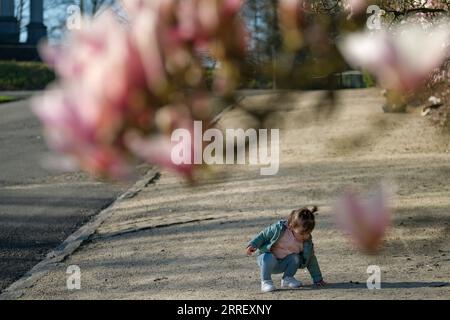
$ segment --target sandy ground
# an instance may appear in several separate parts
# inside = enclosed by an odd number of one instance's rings
[[[281,110],[268,116],[265,124],[281,127],[281,167],[276,176],[261,176],[257,166],[226,166],[226,176],[209,176],[198,186],[189,188],[172,174],[162,172],[160,179],[144,189],[135,197],[121,203],[113,216],[102,224],[92,238],[67,259],[42,278],[23,295],[22,299],[357,299],[450,299],[450,217],[448,208],[450,204],[450,156],[448,152],[449,137],[440,136],[420,114],[384,114],[381,110],[382,98],[376,89],[342,91],[340,95],[340,109],[327,120],[311,113],[311,107],[321,93],[292,94],[289,100],[281,103],[277,97],[253,96],[243,101],[243,107],[249,109],[277,106]],[[297,276],[306,285],[300,290],[281,290],[268,294],[260,294],[259,272],[254,257],[245,256],[246,243],[260,230],[278,219],[286,217],[292,209],[316,203],[320,208],[314,237],[316,254],[328,286],[322,290],[313,288],[308,274],[300,269]],[[392,200],[393,210],[392,225],[388,233],[383,251],[377,256],[362,255],[335,226],[330,204],[348,184],[365,191],[384,178],[397,185],[397,193]],[[220,121],[224,128],[232,121],[236,127],[253,125],[255,120],[237,108]],[[370,264],[381,267],[382,290],[366,289],[367,268]],[[70,265],[78,265],[81,270],[81,290],[68,290],[66,269]],[[281,275],[275,275],[274,279],[278,286]]]

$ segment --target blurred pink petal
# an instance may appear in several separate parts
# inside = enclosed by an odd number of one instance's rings
[[[390,210],[388,206],[388,193],[385,186],[381,186],[367,199],[363,199],[351,189],[347,190],[334,206],[334,211],[337,223],[343,230],[349,234],[359,247],[368,252],[373,253],[378,251],[389,223],[390,215]]]
[[[220,20],[219,14],[218,5],[217,1],[205,0],[200,0],[198,6],[198,16],[199,22],[208,35],[214,34],[219,26],[219,18]]]
[[[64,156],[76,160],[79,167],[96,175],[118,178],[128,175],[137,158],[142,158],[151,163],[191,176],[193,165],[175,166],[170,159],[171,144],[168,139],[172,131],[178,128],[192,128],[194,118],[208,122],[209,116],[210,95],[206,95],[205,76],[198,53],[199,48],[212,52],[216,45],[222,49],[216,58],[226,61],[240,61],[245,53],[246,41],[239,32],[245,30],[237,15],[242,1],[230,0],[211,0],[206,9],[198,10],[203,0],[123,0],[129,19],[129,25],[122,25],[110,11],[82,23],[82,28],[71,33],[63,46],[53,47],[47,44],[40,48],[42,56],[55,70],[59,78],[58,83],[33,102],[33,110],[43,123],[47,141],[50,147]],[[227,68],[227,76],[221,79],[228,95],[238,84],[239,68],[234,65],[234,69]],[[130,132],[134,133],[134,138],[130,139]]]
[[[130,19],[131,20],[132,20],[137,16],[141,14],[144,11],[148,10],[148,9],[156,11],[163,2],[168,2],[174,0],[121,0],[122,5]]]
[[[45,169],[49,171],[58,172],[73,172],[79,170],[79,165],[77,159],[67,156],[67,157],[59,155],[51,154],[46,154],[40,159],[41,166]]]
[[[182,175],[189,179],[192,177],[194,167],[193,163],[183,164],[175,164],[172,160],[172,150],[175,145],[170,139],[169,137],[161,136],[149,138],[145,138],[135,133],[129,133],[126,138],[126,142],[131,151],[137,155],[140,158],[147,162],[168,170]]]
[[[366,12],[366,10],[368,7],[368,1],[366,0],[344,0],[343,4],[346,11],[350,12],[349,18],[355,15],[359,15]]]
[[[102,176],[110,176],[116,179],[126,178],[130,171],[124,156],[124,152],[120,144],[115,145],[109,142],[114,139],[114,133],[119,125],[117,120],[113,119],[113,115],[108,112],[108,119],[103,119],[101,111],[101,104],[82,95],[78,96],[69,90],[54,88],[46,92],[44,96],[36,98],[32,101],[32,109],[44,124],[44,133],[47,142],[52,149],[69,157],[78,161],[78,166],[91,173]]]
[[[427,30],[417,25],[403,25],[390,31],[386,31],[357,33],[349,35],[341,42],[340,47],[341,51],[351,65],[365,69],[374,74],[385,88],[403,92],[416,89],[422,85],[433,69],[441,65],[449,53],[450,28],[447,22]]]
[[[279,12],[280,28],[283,33],[284,43],[285,47],[289,50],[294,51],[299,50],[303,43],[303,37],[302,33],[303,29],[302,23],[303,17],[304,12],[302,6],[302,2],[295,0],[280,0],[279,5]]]
[[[131,28],[130,40],[134,42],[135,48],[137,53],[136,60],[140,62],[142,70],[145,74],[145,78],[147,82],[148,88],[152,90],[157,96],[164,94],[165,90],[167,89],[168,83],[166,72],[164,68],[164,63],[161,48],[158,43],[157,14],[154,10],[146,8],[134,19]]]
[[[81,157],[81,168],[85,170],[93,175],[103,177],[111,177],[120,180],[130,179],[132,172],[132,168],[128,160],[125,156],[124,152],[113,147],[99,147],[95,146],[94,148],[83,150],[83,154]]]
[[[243,3],[243,0],[219,0],[220,4],[221,3],[223,11],[222,12],[223,14],[233,16],[237,14],[241,8]]]

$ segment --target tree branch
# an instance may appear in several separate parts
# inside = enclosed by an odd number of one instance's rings
[[[423,8],[419,8],[407,9],[403,11],[399,11],[391,9],[384,8],[380,8],[387,13],[393,13],[396,18],[399,16],[403,16],[415,13],[440,13],[449,14],[449,11],[445,10],[445,9],[425,8],[421,7]]]

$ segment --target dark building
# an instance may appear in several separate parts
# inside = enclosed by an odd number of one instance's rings
[[[39,57],[36,46],[39,41],[47,36],[47,29],[43,22],[43,0],[30,0],[30,22],[27,27],[28,37],[26,43],[19,43],[20,30],[18,21],[14,15],[15,0],[0,0],[0,60],[34,61],[39,59]]]

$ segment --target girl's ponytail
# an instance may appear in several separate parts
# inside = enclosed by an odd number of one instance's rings
[[[289,225],[294,227],[299,225],[303,226],[304,229],[308,231],[312,231],[314,229],[315,225],[315,214],[318,210],[318,206],[314,206],[311,210],[306,207],[304,207],[300,209],[293,210],[290,215],[288,219],[288,223]]]

